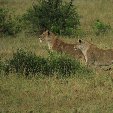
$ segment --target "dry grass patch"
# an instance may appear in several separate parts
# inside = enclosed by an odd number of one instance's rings
[[[113,111],[112,104],[113,106],[113,84],[111,78],[107,75],[102,76],[96,75],[89,79],[76,77],[61,79],[57,79],[53,77],[51,78],[37,78],[27,79],[22,77],[18,77],[14,75],[11,75],[7,77],[0,77],[0,98],[1,102],[0,107],[1,105],[0,111],[4,112],[9,111],[9,113],[20,112],[28,112],[33,111],[33,113],[41,112],[42,113],[49,113],[47,112],[54,113],[79,113],[77,112],[84,113],[94,113],[99,112],[108,113],[112,113]]]

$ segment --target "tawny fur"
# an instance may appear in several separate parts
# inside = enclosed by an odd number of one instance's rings
[[[74,50],[79,49],[80,49],[84,55],[87,65],[104,66],[111,66],[109,65],[113,64],[113,50],[111,49],[106,49],[108,50],[101,49],[90,43],[86,41],[79,40],[78,44],[73,48],[77,48]]]
[[[63,52],[72,56],[76,58],[77,59],[84,59],[84,55],[82,53],[80,49],[79,51],[79,49],[75,51],[74,48],[74,46],[77,44],[70,44],[66,43],[60,39],[54,34],[51,32],[49,32],[48,30],[44,32],[40,37],[40,42],[46,41],[46,43],[47,43],[50,50],[55,50],[55,51],[63,53]]]

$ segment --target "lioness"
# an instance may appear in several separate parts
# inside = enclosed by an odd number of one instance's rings
[[[88,65],[101,66],[99,67],[104,66],[111,66],[109,65],[113,64],[113,50],[111,49],[104,50],[99,48],[92,44],[86,41],[80,40],[79,40],[77,45],[73,47],[76,49],[74,50],[80,49],[84,55],[87,66]]]
[[[61,39],[57,38],[57,36],[51,32],[47,30],[44,32],[43,33],[40,37],[39,39],[41,43],[44,41],[45,41],[48,46],[50,50],[54,50],[58,52],[62,52],[61,53],[63,52],[70,55],[76,57],[74,58],[78,59],[84,58],[84,56],[81,51],[80,49],[79,51],[79,49],[75,51],[74,48],[75,44],[69,44],[62,41]]]

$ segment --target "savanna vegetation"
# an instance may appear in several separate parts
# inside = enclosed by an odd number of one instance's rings
[[[73,43],[79,38],[90,41],[99,47],[104,49],[113,48],[113,30],[112,32],[113,24],[113,13],[112,0],[69,0],[63,0],[69,2],[69,4],[66,3],[63,7],[57,6],[58,12],[54,15],[55,10],[49,10],[54,16],[53,21],[48,21],[41,26],[44,20],[39,21],[35,21],[36,11],[40,12],[37,14],[42,14],[38,7],[37,1],[41,2],[38,0],[0,0],[0,113],[113,113],[113,74],[112,70],[108,71],[104,71],[99,69],[87,68],[82,62],[82,64],[69,56],[61,55],[54,52],[53,54],[47,50],[45,44],[40,44],[38,39],[39,35],[45,28],[45,26],[50,30],[54,32],[58,35],[62,35],[62,40],[69,43]],[[56,15],[61,11],[67,11],[66,7],[69,8],[73,5],[70,14],[65,12],[68,15],[63,15],[64,13],[61,15]],[[49,14],[44,9],[43,11],[47,13],[44,19],[49,18]],[[63,16],[65,19],[61,21],[57,16]],[[73,23],[72,19],[78,19]],[[44,16],[42,15],[37,16],[42,18]],[[61,6],[61,0],[58,0]],[[37,23],[36,27],[33,22]],[[32,14],[32,18],[28,17]],[[72,18],[73,16],[71,14],[76,15]],[[73,13],[73,7],[75,12]],[[69,21],[65,21],[66,18]],[[26,18],[28,20],[25,22]],[[56,23],[53,22],[56,21]],[[57,25],[60,24],[60,26]]]

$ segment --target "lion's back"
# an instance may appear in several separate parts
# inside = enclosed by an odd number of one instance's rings
[[[113,59],[113,50],[111,49],[106,50],[95,47],[97,46],[91,45],[90,46],[90,47],[87,52],[87,58],[89,63],[91,64],[93,62],[97,64],[95,65],[108,65],[112,63]]]

